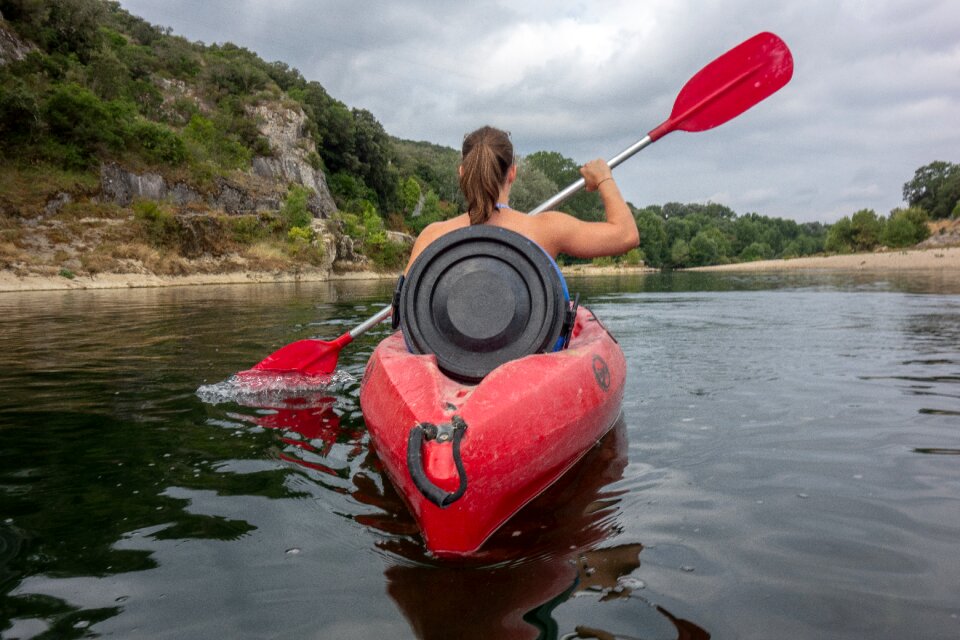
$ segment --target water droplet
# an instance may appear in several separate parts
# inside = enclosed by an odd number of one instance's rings
[[[686,572],[691,573],[695,571],[695,567],[688,565],[684,565],[679,568],[684,572]]]
[[[286,555],[298,555],[302,552],[300,548],[293,547],[295,548],[290,548],[285,551]]]
[[[521,535],[522,533],[522,531],[518,530],[516,530],[512,532],[511,536],[513,537],[517,537]]]
[[[74,624],[72,628],[79,629],[85,629],[89,627],[90,623],[90,622],[85,620],[81,620]]]
[[[806,499],[810,497],[808,494],[804,493],[798,493],[797,496],[798,497],[802,499]]]
[[[618,579],[618,584],[625,589],[638,590],[645,589],[646,585],[645,581],[632,577],[622,577]]]
[[[121,603],[126,601],[129,600],[129,596],[123,595],[125,596],[120,596],[115,599],[115,602]]]

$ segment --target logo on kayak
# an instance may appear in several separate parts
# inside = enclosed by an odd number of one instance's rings
[[[592,362],[594,376],[598,384],[603,391],[608,391],[611,381],[611,376],[609,368],[603,358],[598,355],[594,355]]]

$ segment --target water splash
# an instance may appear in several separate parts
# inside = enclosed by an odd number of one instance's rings
[[[355,382],[356,378],[346,371],[338,369],[333,374],[307,375],[299,373],[280,373],[251,370],[242,372],[220,382],[199,387],[195,393],[204,403],[211,404],[234,403],[255,407],[288,407],[307,408],[330,403],[329,391],[336,386]]]

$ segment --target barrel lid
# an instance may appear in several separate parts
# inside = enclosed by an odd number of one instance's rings
[[[526,355],[552,349],[561,331],[566,303],[566,288],[553,260],[535,243],[518,233],[497,226],[477,225],[455,230],[432,242],[415,261],[408,273],[399,300],[401,324],[407,343],[413,353],[435,353],[439,368],[449,376],[469,382],[477,382],[501,364]]]

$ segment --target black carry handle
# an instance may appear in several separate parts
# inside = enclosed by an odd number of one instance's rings
[[[458,416],[454,416],[451,424],[435,425],[428,423],[422,423],[413,427],[409,434],[407,456],[408,471],[415,485],[425,497],[440,508],[445,508],[463,496],[467,488],[467,478],[460,453],[460,444],[467,427],[465,421]],[[458,489],[453,493],[445,491],[433,483],[426,475],[424,470],[421,447],[424,439],[437,441],[442,443],[452,440],[453,458],[460,480]]]

